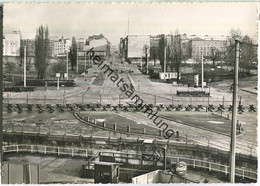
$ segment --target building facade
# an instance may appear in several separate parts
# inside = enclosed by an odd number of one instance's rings
[[[66,38],[66,39],[62,37],[62,38],[56,41],[53,41],[53,56],[55,57],[59,57],[66,56],[66,53],[70,51],[69,50],[71,46],[71,40]]]
[[[3,55],[6,56],[20,56],[21,39],[21,33],[19,32],[12,32],[14,33],[6,34],[4,35],[3,44]]]
[[[87,40],[85,40],[84,47],[84,51],[87,51],[91,49],[92,48],[96,55],[97,55],[104,59],[104,58],[108,58],[110,55],[110,43],[107,38],[106,39],[102,33],[99,35],[97,35],[89,36]]]
[[[192,57],[193,59],[197,58],[201,58],[202,54],[205,57],[210,57],[212,56],[212,52],[218,52],[221,54],[219,55],[224,55],[226,51],[227,44],[227,40],[216,40],[212,38],[210,39],[204,39],[196,37],[197,38],[195,38],[191,40],[192,46]]]
[[[139,59],[143,57],[145,57],[145,49],[143,48],[147,47],[148,48],[147,53],[149,59],[150,57],[151,38],[151,36],[149,35],[128,35],[127,37],[123,39],[123,38],[120,39],[119,50],[120,53],[124,60],[129,61]]]

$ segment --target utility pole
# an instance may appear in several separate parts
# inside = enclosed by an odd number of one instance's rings
[[[231,135],[230,160],[230,181],[231,183],[235,183],[235,159],[236,151],[236,131],[237,113],[237,100],[238,82],[238,77],[239,59],[239,40],[235,40],[235,55],[234,70],[233,89],[233,99],[232,106],[233,104],[232,113],[232,126]]]
[[[68,70],[69,66],[68,68],[68,50],[66,50],[67,56],[67,81],[69,77]]]
[[[86,51],[84,51],[84,71],[86,71]]]
[[[128,27],[127,31],[127,35],[129,35],[129,30],[130,20],[130,16],[128,14],[128,25],[127,29]]]
[[[201,82],[202,90],[204,89],[203,85],[204,79],[204,64],[203,53],[202,56],[202,71],[201,75],[202,73],[201,77],[201,81],[202,83]]]
[[[24,87],[26,87],[26,46],[24,46]]]
[[[77,51],[77,75],[78,73],[78,49]]]
[[[166,47],[165,45],[164,52],[164,73],[166,73]]]
[[[142,53],[141,55],[141,72],[142,70]]]

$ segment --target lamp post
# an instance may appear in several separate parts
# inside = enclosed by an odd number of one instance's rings
[[[67,81],[69,77],[68,70],[69,66],[68,68],[68,50],[66,50],[66,53],[67,57],[66,55],[67,59],[67,72],[66,70],[67,76]]]
[[[26,46],[24,46],[24,87],[26,87]]]

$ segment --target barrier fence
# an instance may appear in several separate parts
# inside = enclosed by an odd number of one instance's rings
[[[56,103],[54,104],[73,103],[81,104],[96,103],[103,104],[108,102],[114,105],[120,104],[126,102],[133,102],[128,98],[122,95],[112,95],[100,94],[95,96],[89,95],[85,92],[81,93],[77,93],[70,95],[64,92],[63,94],[62,92],[58,94],[56,93],[52,95],[48,94],[44,95],[43,94],[37,95],[31,95],[30,93],[18,95],[15,93],[8,93],[4,94],[3,99],[3,103],[10,104],[17,104],[15,103],[24,104],[51,104]],[[146,104],[155,104],[153,105],[165,104],[169,105],[170,104],[176,105],[180,104],[187,105],[194,105],[198,104],[207,105],[212,104],[216,106],[220,104],[227,106],[232,105],[232,97],[219,96],[213,97],[182,97],[174,95],[164,96],[155,95],[141,92],[137,92],[138,96],[140,93],[140,97],[144,102]]]
[[[127,158],[127,162],[130,163],[129,159],[133,159],[143,161],[142,155],[138,154],[124,153],[114,152],[110,150],[106,150],[102,149],[103,150],[91,149],[86,149],[71,147],[61,147],[53,146],[37,145],[19,144],[17,145],[9,145],[3,146],[2,153],[19,153],[24,152],[33,154],[36,153],[61,156],[59,155],[67,155],[73,157],[82,157],[86,158],[90,156],[95,156],[99,153],[99,157],[104,156],[109,156],[114,157],[114,161],[118,161],[119,162]],[[189,167],[206,169],[209,171],[221,172],[227,175],[230,171],[230,167],[228,165],[224,165],[208,161],[198,159],[179,157],[167,156],[167,160],[172,163],[174,163],[182,161],[186,162]],[[235,174],[243,178],[248,178],[253,180],[257,180],[257,172],[251,170],[247,170],[239,168],[235,168]]]

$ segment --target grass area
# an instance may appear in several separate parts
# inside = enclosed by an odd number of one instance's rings
[[[98,112],[89,111],[91,112],[84,111],[86,112],[80,112],[91,119],[104,119],[108,126],[109,125],[117,123],[117,128],[125,128],[128,126],[132,127],[131,128],[131,132],[140,133],[142,133],[144,127],[145,129],[146,127],[146,132],[150,134],[156,134],[160,133],[158,132],[159,130],[155,128],[142,124],[138,124],[137,122],[126,118],[118,115],[116,113],[97,111]]]
[[[217,115],[213,115],[212,113],[206,112],[195,112],[191,111],[191,112],[186,111],[184,112],[161,112],[160,111],[159,116],[166,117],[177,122],[189,125],[190,126],[199,127],[219,132],[226,134],[230,134],[231,130],[231,121],[222,117]]]

